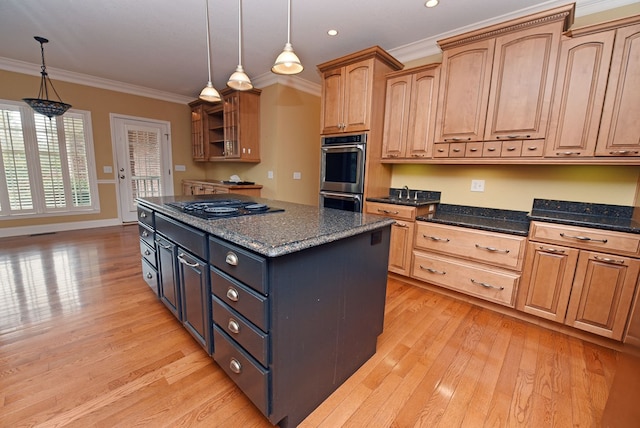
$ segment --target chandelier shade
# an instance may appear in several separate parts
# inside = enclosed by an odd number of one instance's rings
[[[34,36],[34,39],[40,43],[41,49],[42,66],[41,67],[41,79],[39,92],[37,98],[23,98],[23,101],[26,103],[35,111],[50,118],[62,115],[72,106],[63,102],[54,87],[47,73],[44,56],[44,44],[50,41],[44,37]],[[58,101],[49,99],[49,85],[58,99]]]

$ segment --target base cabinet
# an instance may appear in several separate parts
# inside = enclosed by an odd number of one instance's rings
[[[523,283],[518,297],[517,308],[522,311],[616,340],[621,340],[626,326],[640,270],[640,259],[619,254],[638,251],[638,236],[615,232],[605,233],[587,228],[567,226],[549,225],[539,222],[532,222],[530,241],[523,276]],[[568,245],[556,245],[561,241]]]

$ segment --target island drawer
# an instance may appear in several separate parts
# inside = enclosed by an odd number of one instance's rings
[[[139,223],[138,226],[140,239],[145,242],[150,246],[155,247],[154,238],[154,232],[144,225]]]
[[[154,214],[152,210],[143,206],[139,205],[137,207],[137,213],[138,221],[148,226],[153,230],[155,226],[154,221]]]
[[[535,241],[559,244],[576,248],[606,252],[615,254],[635,256],[636,257],[640,255],[640,235],[621,232],[603,230],[583,227],[532,221],[530,227],[529,239]]]
[[[157,272],[156,268],[149,263],[146,259],[142,259],[142,270],[143,278],[156,295],[158,295],[158,283]]]
[[[269,371],[265,369],[258,363],[245,351],[234,343],[230,337],[216,325],[214,323],[213,330],[215,349],[213,357],[216,362],[227,374],[264,415],[269,415],[268,399],[269,383]]]
[[[209,242],[210,252],[210,263],[214,266],[252,288],[263,294],[268,294],[267,270],[267,261],[265,258],[258,256],[229,243],[213,237],[211,237]]]
[[[459,260],[445,257],[440,257],[433,255],[414,251],[412,277],[434,284],[442,286],[503,305],[514,307],[514,297],[520,278],[520,274],[495,268],[491,268],[477,264],[463,262]]]
[[[417,222],[415,247],[491,264],[517,270],[522,269],[526,244],[526,238],[502,233],[489,232],[467,228],[424,222]]]
[[[143,240],[141,238],[140,243],[140,248],[141,256],[151,265],[155,268],[157,267],[156,257],[156,253],[154,248],[153,248]]]
[[[219,328],[223,329],[230,337],[248,352],[266,368],[269,363],[268,344],[268,335],[256,327],[248,320],[240,314],[227,306],[215,296],[212,296],[212,304],[213,320]]]
[[[176,221],[157,212],[155,217],[156,231],[164,235],[175,243],[179,243],[181,247],[186,249],[203,260],[207,260],[207,237],[206,233]]]
[[[210,278],[212,293],[220,300],[240,313],[265,332],[269,330],[268,298],[258,293],[215,268],[212,266]]]

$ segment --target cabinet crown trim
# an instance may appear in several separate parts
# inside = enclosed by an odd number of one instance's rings
[[[557,21],[563,21],[563,31],[566,31],[573,23],[575,11],[575,4],[572,4],[533,14],[487,27],[440,40],[436,43],[444,50],[486,39],[494,38],[509,33],[522,30],[528,28],[542,25]]]
[[[563,33],[564,36],[569,37],[585,36],[586,35],[612,30],[627,26],[634,25],[640,23],[640,15],[631,16],[622,18],[585,26],[570,29]]]
[[[334,68],[346,65],[368,59],[377,58],[385,63],[394,70],[401,70],[405,65],[399,61],[379,46],[374,46],[327,62],[317,65],[317,67],[320,72],[324,72]]]

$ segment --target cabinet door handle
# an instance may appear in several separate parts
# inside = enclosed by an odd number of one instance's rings
[[[624,265],[625,261],[620,259],[613,259],[604,257],[596,256],[598,255],[594,256],[595,260],[600,261],[605,263],[618,264]]]
[[[144,250],[144,255],[149,256],[151,254],[149,250],[147,249]]]
[[[227,298],[232,301],[237,302],[239,299],[239,294],[237,290],[231,287],[229,287],[226,294]]]
[[[378,209],[378,213],[379,212],[386,214],[390,214],[397,215],[400,213],[397,211],[391,211],[383,209]]]
[[[152,279],[153,278],[153,274],[150,272],[149,271],[146,275],[146,276],[148,279]]]
[[[552,248],[547,247],[539,246],[539,250],[542,251],[552,253],[557,253],[562,254],[566,252],[563,250]]]
[[[164,249],[171,249],[171,245],[163,245],[161,241],[159,240],[154,241],[159,245],[157,246],[159,246]]]
[[[422,266],[424,265],[419,265],[420,269],[427,271],[434,274],[445,275],[446,273],[446,271],[440,271],[427,267]]]
[[[231,370],[232,371],[237,374],[240,374],[242,370],[242,366],[240,362],[236,359],[235,358],[231,358],[230,364],[229,366]]]
[[[496,286],[483,282],[477,281],[472,278],[470,280],[473,284],[481,286],[485,288],[495,289],[500,291],[504,290],[504,287],[500,286],[501,287]]]
[[[409,226],[405,223],[396,221],[394,225],[402,228],[406,228]]]
[[[188,262],[184,257],[187,256],[183,253],[180,253],[178,256],[178,261],[181,263],[186,265],[190,267],[194,267],[194,268],[199,266],[201,265],[197,262],[193,263],[193,264]]]
[[[144,229],[141,235],[146,238],[147,237],[149,236],[149,233],[145,230]]]
[[[240,332],[240,326],[238,322],[232,318],[230,318],[228,322],[228,328],[232,333],[237,334]]]
[[[144,219],[144,218],[148,217],[147,216],[146,212],[141,212],[139,217]]]
[[[498,249],[494,247],[484,246],[478,245],[480,244],[475,244],[475,246],[476,248],[485,250],[491,252],[502,252],[507,254],[511,251],[508,249]]]
[[[560,236],[564,238],[568,238],[573,239],[584,241],[590,241],[595,242],[606,243],[609,241],[606,239],[594,239],[589,237],[583,236],[577,236],[567,235],[563,233],[560,233]]]
[[[441,238],[434,236],[429,236],[424,234],[421,236],[426,239],[430,239],[434,241],[446,242],[450,242],[451,241],[447,238]]]
[[[230,265],[235,266],[239,265],[238,264],[238,256],[234,253],[230,251],[226,254],[225,262]]]

